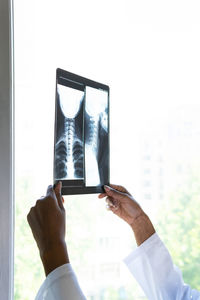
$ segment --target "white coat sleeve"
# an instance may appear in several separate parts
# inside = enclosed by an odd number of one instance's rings
[[[82,292],[78,282],[75,274],[70,264],[64,264],[53,271],[47,276],[44,282],[39,290],[35,300],[86,300],[86,299]]]
[[[200,292],[191,289],[191,287],[183,282],[182,274],[178,267],[174,265],[171,257],[167,249],[156,233],[147,240],[132,252],[124,261],[127,266],[132,274],[143,290],[146,296],[150,300],[184,300],[188,299],[193,300],[200,300]]]

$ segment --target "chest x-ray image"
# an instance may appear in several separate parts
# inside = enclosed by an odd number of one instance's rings
[[[100,84],[79,76],[60,69],[57,72],[56,99],[55,134],[54,159],[54,181],[62,181],[63,188],[62,193],[65,194],[98,193],[103,191],[103,185],[109,184],[109,90],[108,86]]]

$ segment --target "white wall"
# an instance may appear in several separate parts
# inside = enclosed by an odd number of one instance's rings
[[[13,156],[12,146],[13,148],[12,137],[13,133],[12,126],[12,82],[13,84],[12,75],[12,65],[11,36],[12,38],[11,29],[11,6],[9,0],[1,0],[0,3],[0,299],[5,300],[12,299],[13,275],[13,176],[12,172],[13,166],[13,161],[12,154]]]

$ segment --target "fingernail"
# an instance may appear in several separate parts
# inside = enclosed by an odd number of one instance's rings
[[[49,185],[47,189],[47,192],[51,190],[52,190],[53,186],[52,188],[52,185]]]
[[[104,186],[105,190],[106,190],[110,191],[111,189],[109,186],[105,185]]]
[[[61,193],[62,186],[62,182],[60,180],[57,185],[59,192]]]
[[[55,183],[53,187],[54,189],[58,187],[62,187],[62,183],[63,182],[59,181]]]
[[[55,185],[54,190],[55,192],[61,194],[62,184],[62,183],[63,182],[59,181],[56,183],[55,183],[54,187]]]
[[[106,209],[110,211],[110,206],[108,205],[106,205]]]
[[[59,182],[55,182],[53,186],[53,188],[54,190],[57,186]]]

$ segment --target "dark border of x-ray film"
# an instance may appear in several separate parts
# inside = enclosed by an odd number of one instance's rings
[[[99,193],[104,192],[103,185],[109,185],[110,181],[110,141],[109,137],[110,133],[110,127],[109,104],[109,86],[94,81],[80,76],[61,69],[56,69],[56,87],[55,120],[54,143],[54,184],[58,181],[62,181],[62,194],[65,195],[82,194]],[[101,182],[101,185],[95,186],[85,186],[85,180],[66,180],[55,178],[55,170],[56,166],[55,158],[57,135],[57,127],[59,120],[57,119],[58,115],[57,95],[58,97],[57,86],[59,84],[76,89],[81,89],[81,84],[85,88],[86,86],[106,91],[108,94],[108,107],[107,105],[108,110],[107,115],[108,113],[108,118],[107,122],[108,122],[107,145],[107,151],[106,162],[107,160],[106,175],[107,179],[105,182]],[[84,158],[86,157],[84,152]],[[84,159],[84,163],[85,163],[85,159]]]

